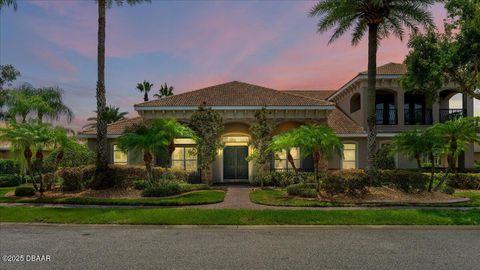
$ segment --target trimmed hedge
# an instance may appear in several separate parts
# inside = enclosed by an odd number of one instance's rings
[[[323,180],[321,184],[321,189],[325,190],[328,194],[339,194],[341,193],[356,196],[365,194],[369,185],[368,177],[363,170],[357,170],[345,170],[330,172],[327,175]]]
[[[428,185],[429,179],[428,175],[421,172],[416,171],[402,170],[380,170],[378,173],[378,177],[381,184],[386,185],[392,185],[397,188],[405,192],[410,193],[426,190]]]
[[[296,177],[294,172],[291,170],[289,171],[282,171],[266,172],[260,173],[254,176],[251,184],[255,186],[261,186],[261,180],[263,179],[263,186],[269,186],[286,187],[293,184],[304,183],[302,182],[314,183],[314,172],[299,172],[299,179]]]
[[[480,173],[458,173],[460,174],[452,175],[451,181],[451,185],[455,188],[462,189],[480,189]]]
[[[289,185],[286,189],[287,193],[291,196],[295,196],[309,198],[315,198],[317,197],[317,193],[315,184],[309,183],[298,183],[300,184],[295,184]]]
[[[95,165],[90,165],[88,166],[72,167],[64,168],[60,170],[59,174],[62,179],[62,190],[67,191],[79,191],[84,189],[90,185],[91,180],[94,175],[95,171]]]
[[[22,178],[18,175],[11,174],[13,175],[0,175],[0,187],[10,187],[19,186],[22,182]]]
[[[35,195],[35,191],[34,188],[30,187],[17,187],[15,190],[15,196],[33,196]]]
[[[0,159],[0,174],[17,174],[20,172],[20,168],[18,162],[14,160],[8,159]]]
[[[169,183],[164,183],[160,185],[155,187],[145,188],[143,192],[143,196],[146,197],[161,197],[177,195],[181,193],[182,193],[182,189],[179,183],[173,182],[167,182]]]

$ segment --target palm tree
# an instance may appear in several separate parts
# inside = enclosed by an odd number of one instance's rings
[[[106,8],[110,8],[114,3],[120,6],[125,3],[132,5],[144,2],[150,2],[150,0],[96,0],[98,7],[98,35],[97,58],[97,82],[96,86],[97,112],[97,123],[96,154],[97,154],[96,161],[96,170],[95,177],[98,182],[103,182],[103,178],[108,167],[107,138],[107,124],[104,118],[106,106],[105,83],[105,49],[106,15]]]
[[[69,107],[64,104],[63,99],[63,90],[58,87],[42,87],[44,88],[39,88],[33,93],[40,98],[39,102],[35,103],[36,105],[35,109],[37,113],[37,117],[39,122],[43,122],[44,115],[50,119],[54,120],[58,120],[62,116],[66,116],[68,123],[73,119],[73,112]]]
[[[443,138],[444,152],[446,154],[448,166],[445,175],[435,188],[436,191],[442,186],[447,177],[450,172],[458,172],[456,165],[460,154],[466,151],[471,144],[476,143],[480,143],[480,139],[477,134],[478,124],[476,118],[467,117],[463,118],[460,118],[442,123],[435,124],[432,128]]]
[[[376,114],[375,110],[377,51],[380,40],[392,34],[402,40],[404,33],[404,28],[408,28],[412,31],[418,31],[417,25],[428,27],[434,27],[432,17],[426,9],[436,1],[432,0],[411,0],[407,1],[401,0],[353,0],[349,1],[327,0],[323,0],[318,2],[309,13],[310,17],[319,16],[322,18],[318,24],[318,32],[322,33],[334,28],[334,33],[329,41],[329,45],[349,30],[353,28],[352,39],[352,45],[358,45],[360,41],[365,35],[368,29],[368,77],[367,100],[368,146],[368,170],[370,178],[375,178],[375,169],[374,165],[376,149]]]
[[[13,6],[13,8],[16,12],[17,8],[17,1],[15,0],[0,0],[0,10],[4,7],[5,7]]]
[[[277,153],[285,151],[287,160],[291,166],[294,171],[296,178],[299,179],[298,169],[295,164],[294,160],[291,154],[291,149],[298,146],[297,143],[297,139],[295,138],[296,134],[292,130],[284,133],[273,136],[272,140],[267,148],[268,152]]]
[[[153,154],[157,152],[160,149],[166,149],[170,144],[174,137],[184,137],[193,136],[193,131],[172,119],[156,119],[149,122],[143,122],[135,125],[124,132],[118,139],[118,146],[123,152],[131,151],[135,152],[139,151],[143,151],[143,161],[144,161],[147,173],[147,180],[151,186],[153,183],[153,173],[152,168]]]
[[[144,79],[143,83],[138,83],[136,87],[136,89],[140,91],[142,93],[144,93],[144,100],[145,102],[149,100],[148,94],[153,86],[153,84],[145,80]]]
[[[103,118],[107,125],[118,121],[126,119],[125,115],[126,116],[129,112],[119,112],[120,108],[110,105],[109,106],[105,108],[105,112]],[[83,126],[84,129],[95,128],[97,125],[97,117],[91,117],[86,119],[91,123],[86,124],[88,125]]]
[[[163,86],[162,84],[161,87],[158,91],[159,91],[159,94],[154,94],[154,97],[158,98],[156,99],[161,99],[165,97],[171,96],[173,95],[174,87],[172,86],[168,86],[166,82]]]
[[[320,164],[320,160],[329,158],[335,154],[342,156],[343,146],[339,138],[332,129],[316,124],[306,124],[308,125],[303,125],[293,131],[295,135],[296,143],[301,149],[301,154],[304,156],[312,155],[314,161],[315,177],[318,192],[320,189],[320,182],[319,178]]]
[[[17,116],[20,116],[22,123],[26,123],[27,117],[30,113],[34,111],[34,107],[39,105],[40,101],[38,97],[34,99],[35,88],[31,85],[26,83],[15,89],[9,90],[6,94],[6,102],[8,109],[6,113],[6,117],[15,122]]]

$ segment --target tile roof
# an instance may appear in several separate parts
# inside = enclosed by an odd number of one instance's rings
[[[118,121],[107,125],[107,134],[110,135],[121,135],[127,127],[131,126],[132,125],[141,121],[141,117],[134,117],[136,118],[131,118]],[[96,135],[96,128],[88,128],[90,129],[83,130],[78,134],[80,135]]]
[[[355,122],[342,111],[340,109],[336,108],[336,109],[332,110],[327,119],[327,123],[329,127],[333,129],[337,134],[361,134],[365,132],[363,128]]]
[[[403,75],[406,73],[407,69],[406,65],[402,63],[395,63],[391,62],[384,65],[380,66],[377,67],[377,75]],[[359,74],[365,75],[369,72],[365,71],[364,71]]]
[[[321,100],[325,100],[334,93],[337,91],[335,90],[286,90],[282,92],[285,92],[294,95],[317,99]]]
[[[158,100],[154,100],[142,103],[136,105],[137,108],[145,107],[180,106],[199,106],[203,104],[210,106],[333,106],[333,103],[323,100],[313,99],[301,96],[293,95],[280,91],[264,87],[236,81],[230,82],[183,93]]]

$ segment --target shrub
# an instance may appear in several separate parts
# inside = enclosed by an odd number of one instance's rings
[[[75,143],[77,144],[72,145],[64,150],[64,155],[62,161],[58,165],[61,167],[75,167],[88,165],[92,165],[95,161],[95,155],[86,145]],[[50,153],[48,154],[45,160],[45,166],[54,168],[59,149],[55,149]]]
[[[259,172],[252,177],[251,184],[254,186],[261,186],[262,180],[264,186],[272,186],[273,184],[273,174],[270,172]]]
[[[341,193],[356,196],[365,194],[369,185],[368,177],[363,170],[343,170],[339,171],[329,172],[323,180],[321,184],[321,188],[330,194],[339,194]]]
[[[452,176],[450,183],[451,183],[452,187],[460,189],[480,189],[480,173],[459,173],[457,174]]]
[[[143,192],[143,196],[146,197],[162,197],[176,195],[182,193],[182,189],[179,183],[173,182],[168,182],[162,184],[158,186],[146,188]]]
[[[210,186],[206,184],[192,184],[180,183],[181,190],[182,193],[187,192],[199,190],[206,190],[210,189]]]
[[[17,174],[20,172],[20,168],[18,162],[14,160],[6,159],[1,159],[0,162],[0,174]]]
[[[20,185],[22,182],[22,178],[18,175],[1,175],[0,178],[0,187],[11,187]]]
[[[395,161],[394,152],[391,145],[384,145],[378,149],[375,156],[374,161],[375,165],[377,169],[394,169],[396,168]]]
[[[15,190],[15,196],[33,196],[35,195],[35,191],[34,188],[30,187],[17,187]]]
[[[315,184],[309,183],[300,183],[298,184],[294,184],[290,185],[286,188],[287,192],[290,196],[296,196],[310,198],[315,198],[317,197],[317,193]]]
[[[400,170],[382,170],[384,171],[379,171],[378,176],[380,182],[385,185],[392,185],[397,188],[405,192],[409,193],[426,190],[429,180],[429,176],[421,172],[416,171]]]
[[[143,190],[147,187],[145,186],[147,185],[145,180],[137,180],[133,182],[133,188],[139,190]]]
[[[453,195],[455,192],[455,188],[454,188],[450,186],[444,186],[441,190],[441,192],[446,194]]]
[[[67,191],[78,191],[83,189],[89,186],[91,180],[94,175],[95,171],[95,165],[88,165],[90,166],[73,167],[60,169],[59,174],[62,179],[63,179],[62,184],[62,190]]]

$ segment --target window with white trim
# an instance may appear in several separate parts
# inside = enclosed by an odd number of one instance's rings
[[[128,156],[126,152],[124,152],[119,148],[117,144],[114,144],[113,147],[113,163],[115,164],[122,165],[126,165],[128,160]]]
[[[197,157],[193,152],[194,146],[176,146],[175,149],[172,154],[172,159],[171,168],[176,169],[188,171],[190,172],[197,171]]]
[[[357,153],[356,155],[357,149],[357,145],[354,143],[344,143],[343,146],[344,147],[343,152],[342,169],[356,169],[357,167]]]
[[[288,162],[286,150],[281,151],[283,152],[279,152],[275,154],[274,168],[277,169],[292,169],[292,165]],[[290,148],[290,153],[293,159],[294,163],[297,168],[300,168],[300,152],[299,148]]]

